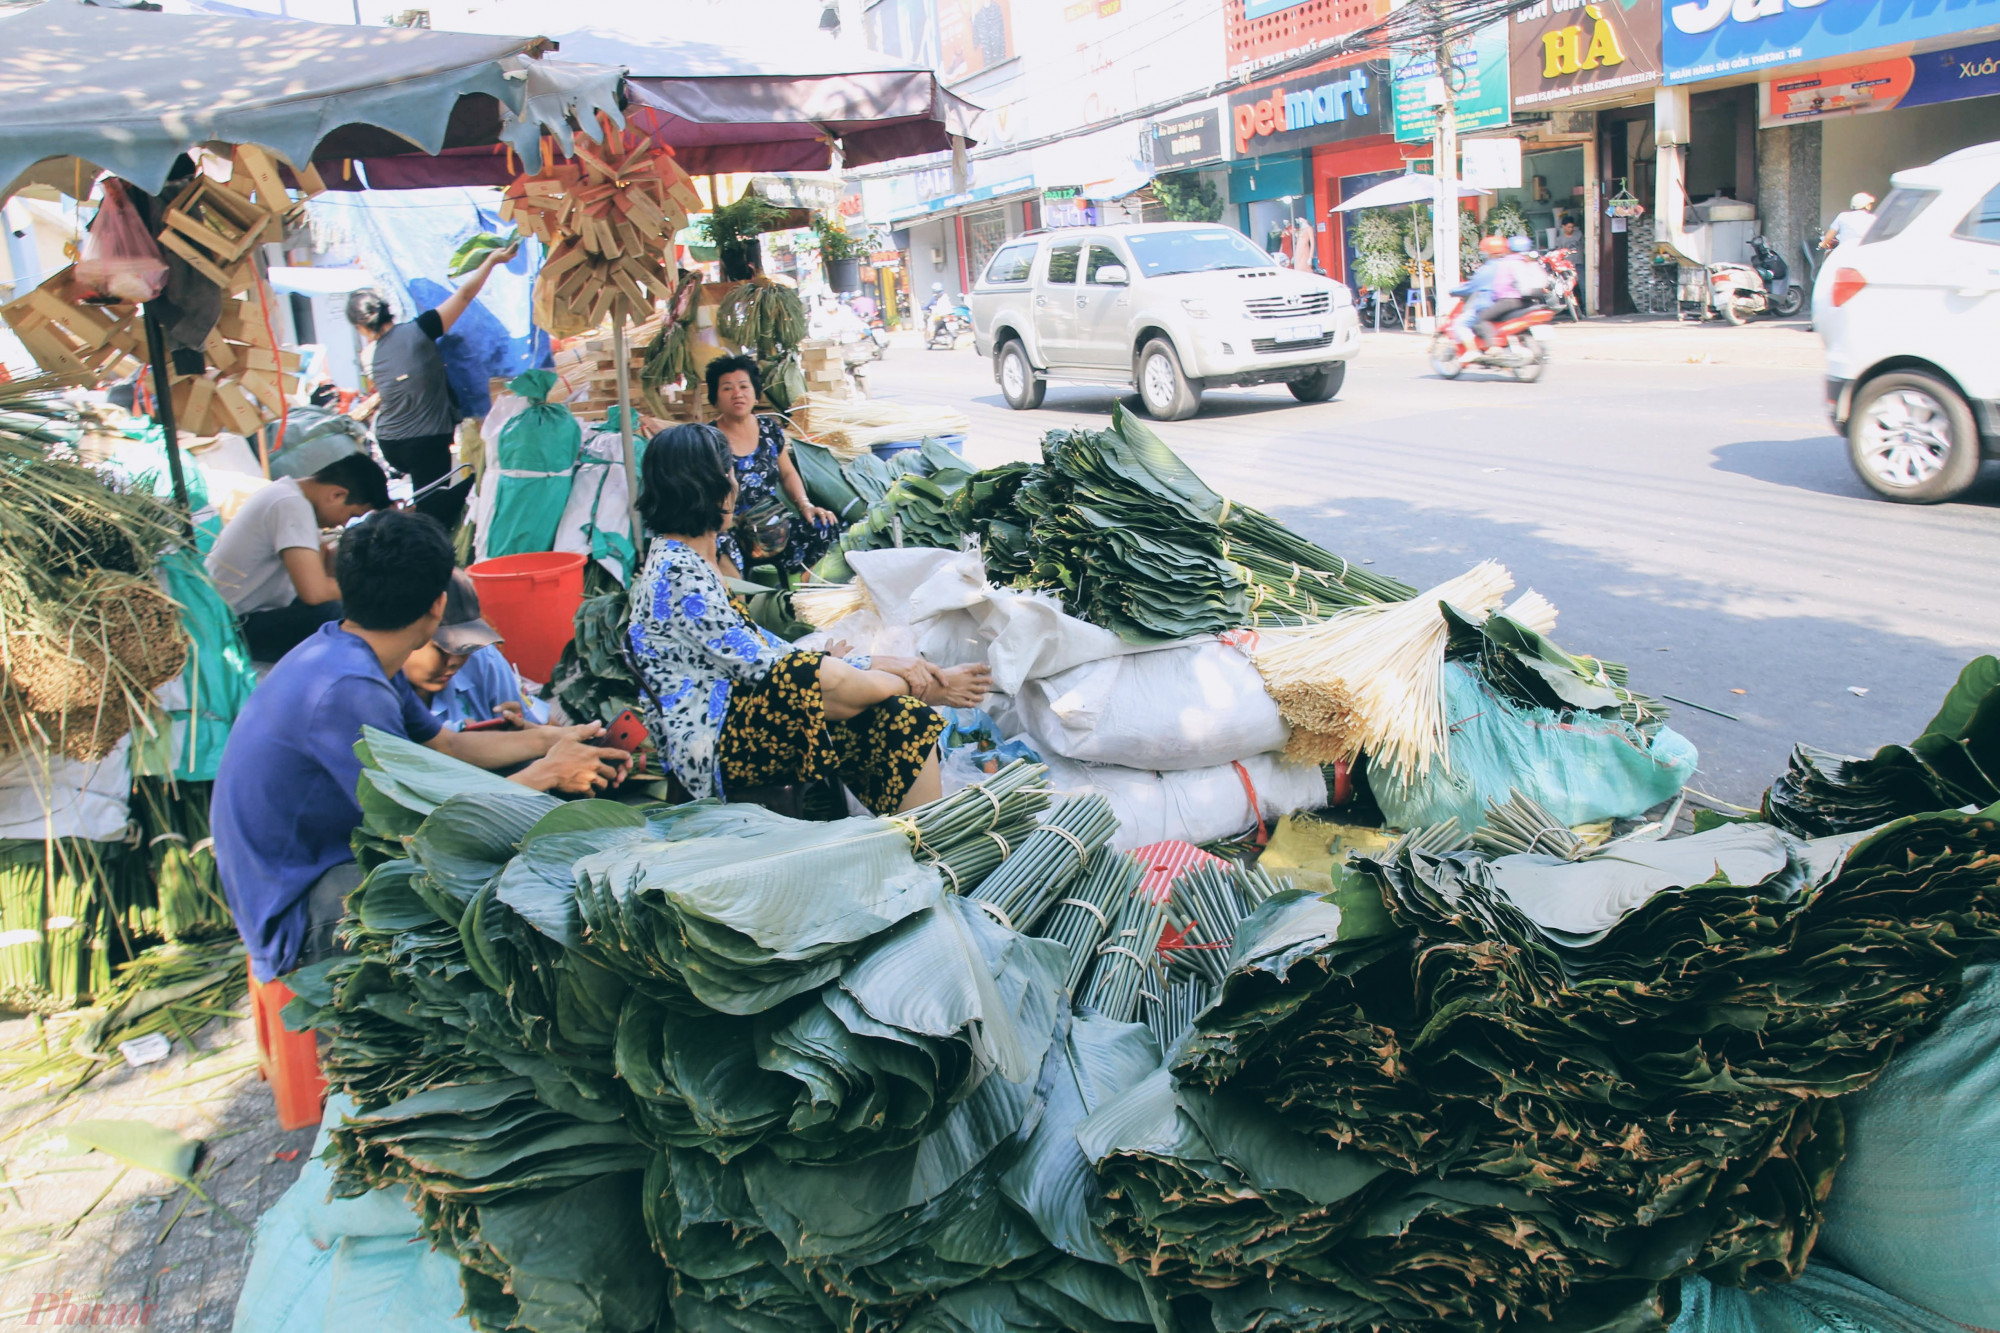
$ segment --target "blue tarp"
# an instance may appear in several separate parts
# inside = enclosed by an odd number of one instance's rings
[[[443,188],[320,195],[310,203],[315,221],[353,246],[361,265],[377,277],[383,291],[401,306],[398,317],[407,320],[442,303],[460,282],[446,276],[451,255],[464,240],[480,232],[510,233],[497,216],[500,192],[495,189]],[[480,296],[440,344],[450,385],[464,415],[482,419],[491,406],[490,381],[551,364],[548,336],[531,319],[532,282],[542,260],[541,246],[531,239],[511,263],[493,273]]]

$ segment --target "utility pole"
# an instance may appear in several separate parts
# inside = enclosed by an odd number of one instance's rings
[[[1434,138],[1434,167],[1436,194],[1433,211],[1433,254],[1436,315],[1441,318],[1447,304],[1449,292],[1460,284],[1457,149],[1454,76],[1449,39],[1440,34],[1436,48],[1436,66],[1444,94],[1438,108]]]

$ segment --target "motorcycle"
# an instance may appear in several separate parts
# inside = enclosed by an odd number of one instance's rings
[[[1573,322],[1579,322],[1583,319],[1576,296],[1579,274],[1569,251],[1558,248],[1545,251],[1539,259],[1548,275],[1549,286],[1546,300],[1557,309],[1567,311]]]
[[[1707,265],[1705,271],[1707,287],[1706,303],[1712,312],[1719,315],[1732,325],[1740,326],[1753,316],[1766,313],[1771,309],[1771,300],[1762,275],[1753,266],[1731,262],[1719,262]]]
[[[1442,378],[1451,379],[1468,367],[1505,370],[1525,384],[1539,379],[1549,360],[1548,344],[1534,335],[1534,327],[1553,322],[1556,312],[1545,293],[1539,302],[1512,313],[1494,325],[1497,341],[1490,343],[1481,337],[1475,341],[1476,357],[1461,366],[1459,344],[1448,331],[1457,321],[1465,304],[1462,298],[1455,302],[1440,324],[1440,331],[1433,339],[1429,353],[1433,368]]]
[[[1805,301],[1805,288],[1790,279],[1788,264],[1762,235],[1751,237],[1750,245],[1753,255],[1752,265],[1765,283],[1768,310],[1782,318],[1796,317],[1802,309]]]
[[[848,303],[848,308],[867,327],[867,336],[878,350],[877,359],[890,346],[890,338],[882,317],[879,304],[872,298],[865,296],[857,296]]]
[[[961,337],[972,332],[971,314],[968,306],[961,304],[948,311],[942,320],[932,325],[927,340],[927,349],[932,350],[955,350]]]

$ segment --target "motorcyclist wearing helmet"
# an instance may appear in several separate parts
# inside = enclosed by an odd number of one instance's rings
[[[926,310],[926,324],[929,339],[935,340],[943,331],[948,316],[953,308],[952,304],[947,298],[943,282],[933,282],[931,289],[932,299]]]
[[[1492,290],[1493,300],[1485,306],[1475,324],[1477,334],[1489,347],[1499,343],[1498,322],[1533,304],[1539,293],[1548,285],[1546,272],[1533,256],[1532,242],[1526,236],[1517,236],[1504,240],[1495,236],[1484,239],[1501,242],[1500,256],[1490,263],[1495,269]]]
[[[1506,239],[1496,236],[1480,238],[1479,249],[1485,259],[1481,266],[1467,281],[1451,291],[1452,295],[1463,298],[1463,302],[1451,326],[1451,333],[1459,348],[1459,361],[1462,366],[1470,362],[1478,354],[1474,338],[1475,323],[1496,298],[1494,286],[1500,272],[1500,266],[1508,253]]]

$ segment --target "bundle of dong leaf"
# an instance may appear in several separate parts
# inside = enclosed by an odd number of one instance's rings
[[[496,233],[480,232],[466,239],[455,249],[447,263],[448,277],[461,277],[478,268],[486,259],[488,255],[518,242],[520,238],[518,232],[504,237]]]
[[[602,721],[608,725],[625,710],[639,707],[639,685],[627,658],[629,598],[623,589],[584,599],[574,618],[575,635],[564,647],[551,676],[546,694],[557,701],[570,722]]]
[[[1871,827],[1899,816],[1969,805],[1984,807],[2000,799],[2000,661],[1989,655],[1969,662],[1930,723],[1910,745],[1889,745],[1867,758],[1842,756],[1804,744],[1795,747],[1787,771],[1766,794],[1763,818],[1801,836],[1827,835]]]
[[[1863,1087],[1955,1000],[1964,963],[2000,942],[2000,820],[1948,812],[1902,820],[1867,835],[1805,842],[1767,825],[1733,825],[1675,841],[1623,844],[1575,860],[1541,854],[1486,857],[1453,832],[1409,838],[1360,867],[1381,884],[1388,914],[1358,914],[1298,892],[1276,894],[1238,928],[1221,997],[1163,1069],[1079,1130],[1102,1184],[1101,1233],[1120,1259],[1143,1267],[1171,1293],[1230,1289],[1267,1322],[1288,1328],[1434,1330],[1661,1330],[1672,1321],[1678,1276],[1695,1271],[1726,1285],[1789,1280],[1802,1271],[1842,1149],[1840,1096]]]
[[[1064,942],[1016,934],[948,885],[975,891],[1019,850],[1058,892],[1109,836],[1095,798],[1049,816],[1067,834],[1036,836],[1035,817],[1049,807],[1045,770],[1025,763],[898,819],[801,824],[750,806],[561,803],[372,730],[363,737],[357,857],[368,874],[348,903],[352,956],[301,971],[294,1017],[330,1035],[324,1068],[360,1109],[332,1134],[342,1191],[410,1190],[432,1239],[462,1263],[469,1316],[482,1329],[652,1329],[666,1317],[695,1328],[968,1327],[998,1301],[1031,1328],[1113,1330],[1150,1322],[1134,1279],[1050,1242],[1045,1214],[1087,1237],[1071,1175],[1082,1166],[1072,1138],[1045,1137],[1051,1100],[1066,1095],[1070,1125],[1135,1067],[1158,1063],[1144,1027],[1072,1020],[1063,984],[1073,953],[1095,954],[1100,936],[1084,930]],[[1064,863],[1047,855],[1066,836],[1084,852]]]
[[[849,552],[902,546],[956,548],[966,527],[956,502],[961,492],[977,476],[959,456],[935,440],[927,440],[919,449],[903,451],[884,461],[870,456],[839,466],[854,495],[873,494],[864,517],[848,528],[814,571],[820,578],[845,583],[854,576],[844,556]]]
[[[1041,465],[1016,464],[973,474],[943,497],[917,487],[874,503],[849,549],[890,545],[893,522],[900,517],[906,541],[950,547],[969,534],[980,537],[989,576],[995,583],[1059,592],[1067,611],[1136,641],[1171,640],[1251,625],[1294,624],[1359,604],[1407,599],[1415,591],[1402,583],[1360,570],[1258,512],[1216,496],[1149,428],[1117,406],[1110,431],[1053,431],[1044,439]],[[838,565],[821,570],[828,577],[843,578]]]

